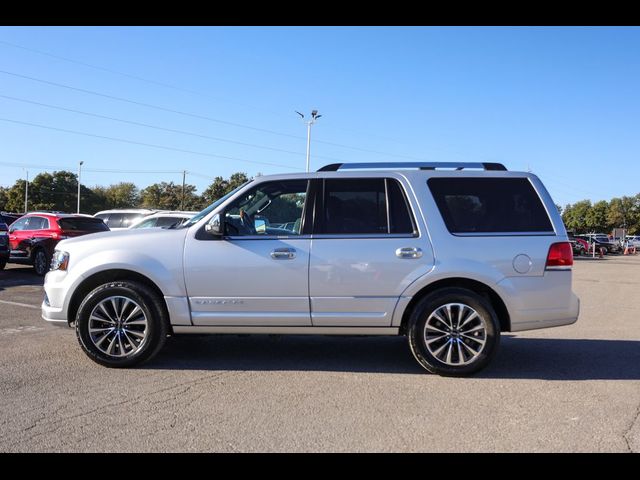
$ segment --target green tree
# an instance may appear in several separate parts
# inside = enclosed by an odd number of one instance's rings
[[[588,214],[592,207],[590,200],[582,200],[572,205],[570,204],[565,207],[562,216],[565,225],[568,230],[571,230],[577,233],[587,232],[588,228],[586,219]]]
[[[249,180],[246,173],[242,172],[236,172],[229,177],[229,179],[225,179],[220,176],[215,177],[213,181],[202,194],[202,199],[205,206],[212,203],[241,185],[245,183]]]
[[[52,173],[44,172],[37,175],[29,182],[28,197],[28,210],[53,210],[74,213],[77,208],[77,177],[73,172],[65,171],[56,171]],[[6,210],[22,212],[24,208],[25,181],[19,178],[7,192]],[[81,186],[81,201],[92,198],[93,192],[87,187]],[[81,211],[85,211],[84,204]]]
[[[587,213],[585,217],[586,225],[587,229],[594,232],[599,232],[608,233],[609,229],[609,224],[607,220],[608,206],[608,202],[605,200],[594,203],[591,209]]]
[[[2,210],[6,211],[7,209],[5,208],[8,201],[8,188],[2,187],[0,185],[0,210]]]
[[[100,209],[127,208],[133,208],[138,206],[140,202],[140,195],[138,187],[133,182],[121,182],[107,187],[97,186],[93,188],[94,193],[99,197],[103,205]]]
[[[146,208],[152,208],[166,210],[178,210],[182,209],[182,185],[177,185],[172,182],[163,182],[150,185],[140,192],[141,205]],[[194,185],[186,184],[184,190],[184,210],[200,210],[202,201],[201,198],[195,194],[196,188]]]

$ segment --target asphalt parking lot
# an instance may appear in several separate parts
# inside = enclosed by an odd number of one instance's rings
[[[0,452],[279,451],[456,451],[640,452],[640,255],[634,257],[612,256],[600,260],[580,259],[574,265],[574,290],[581,298],[581,317],[575,325],[503,336],[500,352],[489,367],[474,378],[444,378],[424,373],[412,357],[404,338],[304,336],[194,336],[171,338],[155,360],[135,370],[106,369],[90,361],[80,350],[73,330],[47,326],[40,318],[41,281],[29,268],[10,266],[0,273]]]

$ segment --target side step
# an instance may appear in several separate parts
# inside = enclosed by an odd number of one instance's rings
[[[299,327],[281,326],[248,326],[244,327],[230,326],[183,326],[175,325],[172,327],[174,334],[289,334],[302,335],[306,334],[315,335],[399,335],[399,327],[309,327],[303,326]]]

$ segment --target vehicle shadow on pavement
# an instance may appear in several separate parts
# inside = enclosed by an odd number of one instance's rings
[[[171,337],[157,358],[141,367],[149,369],[291,371],[318,371],[420,374],[426,373],[414,360],[404,337],[366,337],[233,335],[187,336]],[[473,377],[478,379],[608,380],[640,380],[640,341],[575,339],[520,338],[505,335],[502,339],[500,351],[488,367]]]
[[[32,267],[28,266],[20,267],[8,267],[1,271],[0,272],[0,291],[4,290],[7,288],[16,286],[43,285],[44,281],[44,277],[36,275]]]
[[[558,380],[640,380],[640,341],[608,339],[569,339],[547,338],[518,338],[514,336],[503,336],[500,351],[490,366],[485,370],[479,373],[477,377],[490,378],[500,378]]]

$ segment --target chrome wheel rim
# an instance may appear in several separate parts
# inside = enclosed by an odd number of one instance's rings
[[[146,342],[148,331],[148,324],[146,315],[138,303],[128,297],[120,296],[112,296],[104,299],[97,304],[91,312],[89,320],[89,335],[92,342],[99,351],[111,357],[120,358],[131,356],[140,350]]]
[[[484,350],[487,338],[486,321],[476,310],[466,304],[458,303],[449,303],[439,307],[431,313],[426,322],[424,332],[424,342],[429,353],[439,361],[449,366],[460,366],[467,365],[475,361]]]
[[[36,254],[35,261],[35,268],[37,273],[45,273],[46,271],[46,257],[43,251],[39,250]]]

